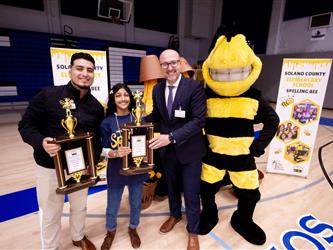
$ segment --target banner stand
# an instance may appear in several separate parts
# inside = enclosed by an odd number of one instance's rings
[[[280,119],[280,123],[276,134],[270,144],[270,148],[267,167],[267,172],[307,177],[310,165],[320,118],[331,66],[332,59],[295,59],[285,58],[283,62],[278,95],[276,106],[276,111]]]

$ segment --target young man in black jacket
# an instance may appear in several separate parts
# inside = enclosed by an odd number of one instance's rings
[[[74,53],[71,58],[71,63],[69,72],[70,80],[67,85],[47,87],[35,95],[29,104],[21,120],[17,126],[24,142],[28,143],[33,147],[35,160],[37,165],[36,176],[36,185],[40,216],[42,249],[59,249],[61,226],[61,219],[64,201],[64,196],[55,193],[55,191],[58,186],[55,168],[52,157],[60,150],[59,144],[51,144],[47,142],[66,133],[60,122],[65,116],[65,111],[59,101],[65,98],[69,98],[74,101],[71,111],[73,116],[77,118],[78,122],[75,130],[79,132],[91,132],[95,133],[94,140],[94,150],[97,156],[101,151],[99,139],[99,126],[104,116],[103,106],[98,101],[91,93],[90,87],[93,83],[94,78],[95,62],[92,56],[88,53]],[[88,188],[75,192],[68,195],[70,206],[70,230],[73,244],[84,249],[96,249],[93,243],[89,241],[85,235],[86,201],[87,203]]]

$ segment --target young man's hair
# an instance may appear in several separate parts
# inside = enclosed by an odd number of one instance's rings
[[[78,52],[80,53],[74,53],[71,57],[70,63],[71,67],[73,65],[75,60],[80,59],[84,59],[91,62],[95,67],[95,61],[94,59],[90,54],[82,52]]]

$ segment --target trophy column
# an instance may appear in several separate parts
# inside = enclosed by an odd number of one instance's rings
[[[153,166],[154,165],[153,160],[153,149],[149,148],[148,149],[148,164],[149,166]],[[148,139],[147,143],[148,145],[148,141],[153,138],[154,135],[154,131],[153,127],[149,127],[148,130]]]
[[[130,131],[131,130],[125,128],[123,129],[122,130],[122,143],[121,143],[123,147],[127,147],[128,145],[128,134]],[[124,156],[123,159],[123,161],[122,170],[126,171],[129,170],[128,161],[128,157]]]
[[[57,152],[55,156],[53,158],[57,176],[58,184],[60,190],[66,188],[67,186],[65,182],[66,181],[65,176],[63,169],[61,169],[61,156],[59,152]]]
[[[92,139],[93,137],[88,131],[87,135],[90,136],[86,138],[86,143],[88,154],[88,158],[89,166],[94,166],[94,150],[92,144]],[[95,179],[97,178],[96,171],[95,167],[91,167],[93,168],[90,168],[90,179]]]

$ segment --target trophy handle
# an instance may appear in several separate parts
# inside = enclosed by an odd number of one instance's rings
[[[78,122],[77,118],[72,116],[73,115],[66,117],[66,119],[62,119],[61,122],[62,127],[66,130],[70,138],[73,138],[74,136],[75,128]]]
[[[67,128],[65,124],[65,119],[62,119],[61,122],[62,127],[66,129],[67,132]]]
[[[131,113],[134,118],[136,119],[135,113],[135,109],[133,107]]]
[[[77,125],[78,121],[76,117],[73,117],[74,121],[73,132],[73,134]]]

